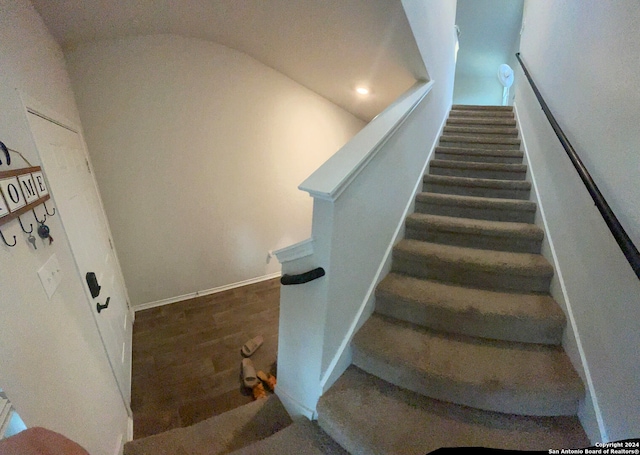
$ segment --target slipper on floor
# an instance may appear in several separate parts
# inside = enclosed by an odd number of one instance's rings
[[[252,392],[254,400],[260,399],[263,398],[267,398],[267,394],[262,383],[259,382],[259,383],[254,386],[252,390]]]
[[[243,346],[241,350],[242,354],[246,357],[250,357],[263,343],[263,337],[259,335],[247,341]]]
[[[242,374],[243,382],[244,386],[248,388],[252,388],[260,383],[256,375],[255,368],[252,361],[248,358],[242,359]]]
[[[266,385],[269,390],[274,391],[277,383],[276,377],[268,373],[266,373],[261,370],[257,372],[256,376]]]

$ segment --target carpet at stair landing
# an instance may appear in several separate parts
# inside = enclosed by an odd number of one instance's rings
[[[243,406],[185,428],[178,428],[162,433],[128,442],[125,446],[124,455],[160,455],[205,454],[210,455],[228,453],[270,436],[293,423],[277,396],[273,395],[268,398],[255,401]]]
[[[135,440],[125,445],[124,455],[220,455],[224,454],[241,455],[347,455],[346,451],[342,448],[315,423],[303,418],[292,421],[277,396],[273,395],[268,398],[259,400],[185,428],[174,429],[163,433]]]

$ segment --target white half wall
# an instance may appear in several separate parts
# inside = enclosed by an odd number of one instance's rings
[[[364,122],[286,77],[242,53],[211,42],[172,35],[156,35],[89,44],[72,49],[66,56],[89,148],[133,306],[159,301],[269,275],[281,270],[275,258],[269,263],[268,252],[307,238],[311,230],[312,199],[297,190],[297,185],[364,126]]]
[[[313,239],[276,252],[286,274],[299,274],[321,266],[326,270],[326,276],[303,285],[282,287],[281,297],[278,375],[278,394],[290,413],[313,418],[319,398],[350,364],[350,341],[357,329],[372,313],[375,301],[373,290],[388,268],[388,254],[401,229],[403,219],[421,181],[429,157],[451,105],[453,87],[455,34],[454,30],[455,0],[427,4],[416,0],[402,2],[431,79],[429,83],[418,83],[367,125],[359,134],[303,183],[299,187],[314,196]]]
[[[611,441],[640,437],[640,365],[637,352],[640,345],[640,283],[616,243],[543,114],[520,69],[516,75],[516,105],[522,134],[525,140],[554,251],[562,278],[559,283],[566,301],[570,327],[576,338],[576,347],[568,349],[572,360],[583,364],[587,385],[590,389],[596,421],[589,420],[589,411],[583,409],[580,417],[592,441]],[[521,44],[522,57],[544,98],[618,218],[636,245],[640,245],[640,190],[638,183],[640,131],[636,126],[640,111],[640,36],[637,32],[640,16],[637,0],[602,2],[594,0],[570,0],[566,1],[536,0],[525,2],[524,27]]]
[[[17,220],[12,221],[0,228],[9,242],[16,235],[17,245],[10,249],[0,241],[0,386],[5,390],[28,427],[43,426],[77,441],[93,455],[113,455],[119,452],[127,436],[127,411],[120,395],[83,290],[83,283],[76,270],[71,251],[58,216],[46,219],[55,241],[52,245],[37,239],[37,251],[30,245]],[[19,151],[34,165],[41,165],[17,89],[42,103],[78,125],[79,118],[62,53],[28,0],[0,0],[0,138],[8,147]],[[48,299],[37,274],[38,270],[55,253],[62,270],[62,282],[52,298]],[[8,169],[2,156],[0,171],[27,166],[17,155],[12,154],[12,165]],[[27,229],[36,222],[30,212],[21,217]],[[42,217],[43,207],[35,209]]]

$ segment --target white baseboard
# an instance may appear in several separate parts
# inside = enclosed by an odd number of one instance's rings
[[[245,286],[269,280],[280,277],[282,273],[279,272],[262,276],[242,281],[209,289],[162,300],[136,305],[132,308],[135,312],[149,309],[182,301],[197,297],[205,296]]]
[[[352,363],[352,354],[351,345],[347,344],[345,349],[342,353],[335,366],[332,372],[322,384],[322,392],[323,394],[331,388],[331,387],[340,377]],[[360,319],[368,318],[371,315],[363,315]],[[356,331],[356,333],[360,326],[359,324]]]
[[[574,335],[580,358],[581,364],[588,390],[587,396],[586,400],[591,400],[590,407],[593,411],[594,416],[597,422],[597,429],[600,434],[598,441],[603,441],[607,440],[606,431],[600,409],[596,398],[595,391],[589,368],[580,337],[577,325],[561,268],[560,267],[556,251],[536,182],[534,170],[532,168],[526,140],[522,133],[518,112],[517,103],[514,103],[514,112],[520,133],[520,137],[524,154],[527,164],[536,201],[544,229],[545,239],[548,243],[552,261],[566,307],[567,315],[571,329]],[[595,427],[591,422],[587,425],[591,428]],[[582,426],[587,426],[585,421]]]
[[[286,393],[282,386],[279,383],[275,390],[275,393],[278,397],[289,414],[293,418],[303,416],[310,420],[317,420],[317,415],[315,411],[307,407]]]
[[[116,445],[116,447],[114,451],[114,455],[123,455],[124,451],[125,436],[121,434]]]
[[[134,432],[134,422],[132,416],[128,416],[127,435],[126,442],[131,441],[133,440]]]
[[[373,281],[370,286],[366,295],[347,333],[324,374],[322,376],[320,384],[321,390],[326,391],[332,384],[346,369],[349,365],[344,362],[344,353],[358,328],[363,324],[363,318],[369,316],[373,311],[372,307],[375,303],[375,289],[378,284],[390,269],[391,258],[393,247],[402,236],[403,238],[404,230],[405,218],[411,213],[415,206],[415,197],[422,187],[425,172],[437,146],[447,120],[450,107],[442,121],[436,136],[428,154],[420,176],[415,186],[411,197],[408,202],[380,264]],[[334,371],[338,366],[342,371]],[[368,307],[370,310],[366,311]]]

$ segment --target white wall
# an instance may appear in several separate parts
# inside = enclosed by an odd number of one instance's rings
[[[401,0],[419,49],[428,71],[429,79],[437,82],[429,96],[434,100],[437,114],[443,116],[447,115],[451,106],[454,88],[453,79],[455,72],[454,50],[455,44],[455,32],[454,27],[455,23],[457,0],[443,0],[436,2],[426,2],[419,0]]]
[[[454,104],[474,104],[497,105],[502,104],[503,87],[497,77],[498,66],[504,63],[514,67],[514,55],[517,50],[524,0],[459,0],[457,5],[456,22],[460,29],[460,48],[456,68],[453,100]]]
[[[8,241],[17,236],[18,245],[10,249],[0,242],[0,299],[2,314],[0,321],[0,387],[4,389],[28,426],[43,426],[63,434],[81,444],[92,454],[113,455],[118,448],[120,434],[126,436],[127,414],[112,374],[78,275],[59,218],[55,216],[47,221],[55,241],[51,246],[39,241],[37,251],[28,243],[16,219],[1,228]],[[33,165],[40,165],[17,88],[75,123],[80,123],[61,51],[47,31],[40,18],[27,0],[0,0],[0,107],[0,139],[9,147],[22,152]],[[56,255],[62,268],[63,280],[56,293],[48,300],[36,272],[52,254]],[[14,154],[11,168],[25,167],[23,161]],[[35,222],[30,212],[22,217],[26,224]],[[3,163],[0,170],[8,170]]]
[[[159,35],[88,44],[71,50],[66,56],[89,148],[132,303],[138,305],[207,290],[279,272],[277,260],[267,264],[267,252],[308,237],[311,226],[311,199],[296,189],[299,183],[365,125],[362,121],[277,72],[242,53],[211,42],[172,35]]]
[[[465,75],[457,74],[455,80],[455,91],[454,104],[483,105],[501,105],[503,96],[503,87],[498,80],[496,73],[488,77],[481,77],[478,75]]]
[[[640,366],[637,352],[640,345],[640,283],[621,252],[545,118],[520,70],[516,94],[516,106],[523,136],[548,227],[547,236],[551,242],[558,266],[552,289],[566,304],[570,325],[565,341],[568,352],[583,374],[593,400],[593,417],[587,402],[581,411],[581,419],[592,441],[637,438],[640,433]],[[640,190],[638,183],[640,131],[636,126],[640,110],[640,35],[636,32],[640,21],[640,11],[636,0],[605,2],[594,0],[526,1],[524,15],[525,27],[521,43],[522,56],[547,103],[616,214],[636,245],[640,245]]]

